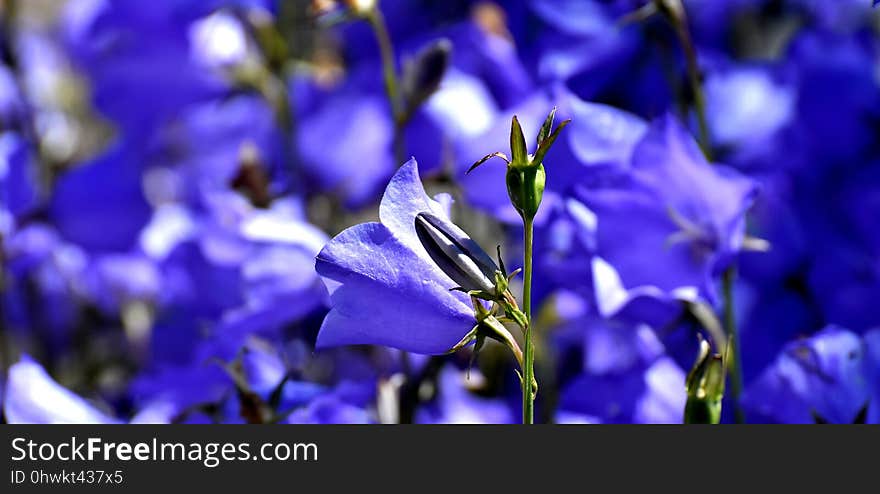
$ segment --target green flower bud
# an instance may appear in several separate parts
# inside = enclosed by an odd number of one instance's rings
[[[540,164],[536,166],[518,167],[509,166],[506,175],[506,183],[509,197],[513,206],[525,220],[531,220],[536,215],[542,201],[546,178],[544,166]]]
[[[716,424],[720,423],[724,391],[726,370],[721,356],[711,352],[709,343],[702,339],[700,346],[700,353],[687,378],[686,384],[688,396],[685,409],[685,423],[694,424]]]
[[[470,167],[468,173],[484,163],[491,158],[496,157],[504,160],[507,164],[506,184],[511,203],[525,221],[531,221],[536,215],[541,203],[546,182],[546,177],[543,161],[546,155],[561,131],[571,120],[564,120],[556,129],[552,129],[556,107],[549,114],[541,127],[537,137],[537,147],[534,154],[528,154],[526,141],[522,129],[516,116],[512,117],[510,136],[511,158],[499,152],[487,155]]]

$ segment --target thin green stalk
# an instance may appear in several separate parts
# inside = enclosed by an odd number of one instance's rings
[[[711,161],[712,159],[710,136],[706,114],[706,102],[701,80],[701,76],[696,51],[693,45],[687,26],[678,26],[676,29],[685,55],[688,77],[691,87],[697,117],[699,132],[699,139],[700,145],[707,159]]]
[[[523,424],[532,424],[534,420],[534,405],[535,393],[533,388],[534,376],[534,353],[532,333],[531,300],[531,289],[533,269],[532,265],[533,235],[533,219],[524,219],[524,264],[523,309],[528,323],[524,329],[524,354],[522,387],[523,391]]]
[[[403,138],[404,116],[403,102],[399,91],[400,87],[394,55],[394,50],[383,15],[377,6],[369,11],[366,17],[376,37],[382,62],[383,78],[385,91],[391,107],[394,124],[394,149],[395,159],[398,165],[402,164],[405,159],[405,150]]]
[[[744,413],[739,402],[743,384],[738,337],[734,311],[733,286],[736,273],[736,265],[732,265],[724,272],[722,281],[724,326],[728,342],[728,347],[725,352],[729,361],[727,366],[730,383],[731,397],[734,403],[735,419],[739,424],[745,421]],[[683,12],[680,17],[670,16],[670,20],[682,46],[685,57],[689,81],[694,99],[694,107],[698,121],[700,145],[707,160],[712,161],[711,141],[706,114],[706,105],[697,55]]]
[[[743,387],[741,365],[741,355],[734,310],[733,288],[736,271],[735,266],[731,265],[724,273],[722,283],[723,298],[724,324],[727,335],[729,348],[727,352],[729,361],[728,365],[731,395],[734,405],[734,415],[736,423],[745,423],[745,417],[744,412],[740,404],[740,397]]]

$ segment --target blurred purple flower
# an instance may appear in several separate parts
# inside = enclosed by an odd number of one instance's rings
[[[664,305],[679,299],[715,303],[716,297],[713,280],[741,249],[744,236],[745,215],[757,192],[757,184],[728,167],[708,163],[690,134],[671,116],[656,121],[634,150],[630,166],[626,175],[602,185],[581,187],[575,195],[590,213],[582,215],[588,227],[593,226],[595,247],[593,263],[593,282],[599,310],[603,315],[610,316],[630,307],[633,302],[655,300]]]
[[[203,68],[198,57],[193,55],[192,43],[201,41],[198,37],[190,38],[190,24],[222,4],[218,2],[178,1],[152,4],[107,2],[98,0],[75,0],[67,4],[64,10],[64,34],[69,53],[74,62],[90,79],[95,106],[116,123],[130,136],[149,134],[156,126],[188,104],[221,96],[231,87],[221,74]]]
[[[0,65],[0,118],[4,123],[5,129],[16,128],[26,130],[25,123],[29,115],[30,110],[23,97],[17,80],[15,75],[6,65]]]
[[[305,406],[294,411],[288,416],[285,422],[292,424],[368,424],[373,422],[368,412],[364,409],[346,402],[335,394],[326,394],[316,398]]]
[[[28,142],[15,133],[6,132],[0,135],[0,234],[9,235],[17,222],[16,219],[32,211],[37,205],[39,192],[35,164]]]
[[[61,175],[56,182],[49,208],[50,219],[65,239],[90,251],[125,251],[134,247],[141,230],[150,218],[151,209],[145,198],[141,181],[141,170],[135,149],[120,141],[107,152]]]
[[[810,338],[790,343],[778,357],[746,391],[743,397],[743,405],[757,415],[752,420],[791,423],[814,423],[818,421],[837,423],[853,423],[861,413],[867,414],[866,407],[878,398],[877,370],[880,366],[877,347],[877,331],[868,334],[864,340],[854,333],[836,326],[829,326]]]
[[[6,289],[3,294],[5,323],[12,329],[40,339],[51,348],[64,348],[69,341],[79,314],[78,280],[82,279],[88,260],[80,248],[63,242],[55,230],[43,224],[36,223],[25,226],[4,240],[5,257],[4,264]]]
[[[626,168],[630,161],[633,151],[648,129],[647,123],[637,116],[611,106],[588,102],[571,95],[566,99],[571,108],[572,122],[567,133],[567,138],[573,154],[582,165],[591,166],[609,166],[617,168]]]
[[[476,370],[471,370],[468,376],[451,366],[446,366],[440,373],[437,384],[437,396],[431,403],[423,405],[417,412],[415,422],[426,424],[430,423],[439,424],[505,424],[516,423],[519,417],[505,401],[497,399],[481,397],[471,392],[468,388],[476,385],[482,378]]]
[[[709,73],[705,85],[707,105],[707,117],[711,135],[716,146],[737,148],[737,154],[755,153],[754,147],[770,140],[777,133],[791,123],[795,115],[795,108],[797,96],[796,88],[791,84],[775,79],[771,71],[761,66],[745,66],[722,67]]]
[[[665,352],[664,346],[650,328],[644,325],[634,326],[601,320],[593,316],[585,316],[567,323],[559,332],[575,332],[583,337],[583,372],[563,388],[559,410],[564,421],[571,421],[578,417],[585,422],[616,423],[680,423],[683,419],[683,412],[686,399],[685,373]]]
[[[394,160],[392,156],[392,144],[394,136],[394,126],[385,97],[379,90],[367,91],[358,76],[336,90],[320,93],[315,107],[301,117],[297,145],[302,155],[304,171],[318,190],[331,190],[343,198],[350,207],[363,206],[374,198],[381,185],[394,172]],[[336,143],[328,147],[328,142]]]

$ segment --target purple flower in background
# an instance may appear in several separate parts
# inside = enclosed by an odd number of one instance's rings
[[[37,205],[38,193],[38,186],[35,168],[28,142],[15,133],[3,133],[0,137],[0,234],[8,234],[13,228],[16,218],[28,213]]]
[[[690,134],[671,116],[656,121],[635,149],[627,173],[602,185],[581,187],[575,195],[591,213],[585,216],[587,226],[594,225],[595,247],[593,266],[594,288],[600,313],[609,316],[628,308],[632,302],[647,299],[671,302],[681,299],[715,301],[715,291],[712,280],[742,248],[746,212],[751,205],[757,192],[757,184],[728,167],[708,163]]]
[[[87,249],[97,251],[117,251],[126,250],[134,246],[140,231],[149,220],[151,209],[144,195],[141,180],[141,170],[137,154],[139,150],[123,142],[118,142],[107,152],[65,173],[58,178],[49,207],[50,218],[64,238]]]
[[[478,424],[483,423],[505,424],[510,423],[515,423],[517,418],[508,404],[501,400],[481,397],[469,390],[480,383],[481,378],[475,370],[471,370],[468,376],[451,366],[447,366],[440,373],[438,380],[438,395],[433,402],[419,409],[416,416],[416,423]]]
[[[368,424],[373,422],[367,411],[362,408],[347,402],[335,394],[327,394],[318,397],[305,406],[294,411],[288,417],[285,422],[293,424]]]
[[[422,2],[298,2],[299,7],[272,0],[161,0],[154,2],[69,0],[62,2],[16,2],[0,40],[0,335],[7,368],[0,368],[0,421],[38,423],[261,423],[512,422],[522,390],[497,348],[482,347],[481,371],[464,379],[464,359],[437,358],[476,333],[484,313],[462,289],[479,291],[487,310],[503,283],[494,260],[450,219],[451,197],[427,195],[433,188],[456,191],[456,216],[470,233],[518,259],[525,252],[519,212],[510,203],[503,166],[466,174],[473,161],[508,145],[513,114],[533,136],[551,107],[573,122],[547,158],[545,202],[534,222],[534,280],[530,293],[539,348],[538,417],[559,422],[681,422],[698,323],[692,303],[722,319],[728,303],[734,311],[743,385],[738,404],[753,422],[880,422],[880,311],[871,310],[880,291],[880,101],[874,9],[880,0],[598,0]],[[703,102],[689,78],[690,54],[678,28],[686,27],[695,53]],[[704,112],[711,163],[693,140],[699,109]],[[721,274],[736,266],[731,302],[719,293]],[[733,420],[734,390],[728,386],[723,416]],[[511,298],[523,288],[518,278],[509,279]],[[680,5],[687,23],[669,13]]]
[[[559,421],[572,421],[579,417],[579,421],[607,423],[681,423],[686,399],[685,384],[685,373],[667,353],[652,329],[644,325],[633,326],[607,321],[591,316],[584,316],[567,323],[558,332],[575,332],[583,336],[583,371],[562,390]]]
[[[159,2],[155,4],[106,2],[91,0],[77,0],[68,3],[64,10],[64,37],[71,58],[90,79],[95,106],[131,135],[141,135],[151,132],[157,124],[191,103],[221,96],[229,89],[230,84],[217,72],[205,69],[199,55],[199,44],[204,41],[197,36],[191,36],[190,27],[199,17],[208,14],[220,2]]]
[[[807,423],[822,422],[843,423],[866,422],[871,414],[875,422],[879,417],[876,401],[878,397],[878,375],[880,350],[877,345],[880,341],[877,330],[870,332],[862,339],[856,334],[837,326],[830,326],[808,339],[790,343],[777,358],[747,390],[744,396],[744,405],[763,421],[790,423]],[[869,406],[873,408],[873,413],[869,414]]]
[[[745,65],[740,66],[732,65],[713,71],[707,79],[705,85],[707,104],[707,117],[711,135],[717,146],[739,148],[737,154],[747,155],[762,151],[761,145],[767,146],[772,137],[791,122],[795,114],[796,92],[792,85],[776,79],[771,71],[762,67]]]
[[[22,97],[21,92],[16,80],[15,75],[9,68],[4,65],[0,65],[0,117],[8,127],[20,126],[28,115],[28,109]]]
[[[420,242],[415,226],[418,213],[428,213],[445,222],[450,221],[442,201],[448,201],[448,197],[429,198],[422,187],[415,160],[411,160],[400,168],[389,184],[382,199],[379,212],[381,223],[364,223],[347,229],[331,240],[317,256],[316,268],[330,291],[331,310],[322,325],[317,341],[318,348],[351,344],[372,344],[388,346],[417,353],[436,354],[447,353],[475,324],[472,306],[465,294],[449,290],[458,285],[436,265]]]
[[[611,106],[584,101],[572,95],[567,100],[571,108],[572,122],[567,133],[567,140],[574,156],[582,164],[588,166],[605,166],[624,168],[628,166],[634,149],[648,129],[647,123],[635,115]]]
[[[371,83],[369,78],[359,77],[338,88],[328,91],[322,88],[318,92],[317,104],[313,102],[310,111],[302,116],[302,130],[298,136],[298,146],[302,156],[304,172],[318,190],[332,190],[346,201],[346,205],[353,207],[362,206],[374,198],[381,185],[393,172],[392,142],[394,137],[394,126],[385,98],[377,87],[375,91],[365,90],[359,82]],[[335,142],[331,147],[327,142]]]
[[[63,242],[55,230],[43,224],[35,223],[21,228],[4,240],[4,269],[6,288],[3,292],[4,321],[9,329],[41,338],[43,343],[51,348],[67,346],[73,331],[73,327],[79,315],[79,302],[76,295],[76,286],[86,266],[86,257],[80,248]]]

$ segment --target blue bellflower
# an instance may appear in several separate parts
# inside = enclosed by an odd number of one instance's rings
[[[667,117],[654,123],[634,150],[627,174],[605,186],[583,187],[575,194],[594,216],[591,220],[595,227],[594,287],[600,312],[607,316],[623,311],[632,302],[646,297],[660,301],[689,300],[715,301],[716,295],[712,281],[742,248],[746,212],[751,205],[757,192],[757,184],[732,169],[707,162],[691,136],[673,117]]]
[[[381,222],[359,224],[344,231],[331,240],[317,256],[316,268],[330,291],[331,310],[322,324],[317,341],[318,348],[352,344],[377,344],[423,354],[442,354],[452,349],[475,324],[473,308],[465,294],[449,290],[459,285],[436,264],[423,245],[416,230],[416,219],[421,214],[428,214],[446,230],[458,230],[449,220],[443,204],[428,197],[421,184],[415,160],[411,160],[400,168],[389,184],[382,199],[379,212]]]

